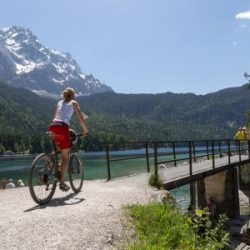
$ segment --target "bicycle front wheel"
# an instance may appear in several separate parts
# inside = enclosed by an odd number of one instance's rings
[[[70,184],[72,189],[75,193],[80,192],[81,188],[82,188],[84,176],[84,167],[82,162],[80,159],[77,155],[78,154],[72,154],[70,158],[69,163],[68,171]]]
[[[31,196],[35,202],[39,204],[40,205],[45,204],[50,201],[52,197],[54,194],[56,188],[57,180],[55,177],[55,168],[53,159],[47,154],[43,153],[39,155],[33,160],[32,165],[30,172],[29,179],[29,188]]]

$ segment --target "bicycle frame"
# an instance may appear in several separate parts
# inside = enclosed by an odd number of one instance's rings
[[[32,163],[32,165],[29,176],[29,187],[30,193],[34,201],[40,205],[47,203],[51,200],[55,192],[58,180],[60,180],[60,163],[59,155],[61,154],[61,150],[57,146],[54,134],[49,132],[47,133],[52,140],[52,153],[42,153],[36,156]],[[82,187],[84,178],[83,171],[83,165],[81,159],[77,156],[78,149],[74,146],[82,135],[74,133],[74,140],[71,139],[72,143],[72,147],[69,153],[68,170],[70,186],[75,193],[80,192]]]
[[[53,163],[54,167],[55,165],[55,173],[58,179],[59,179],[60,168],[59,163],[58,155],[61,154],[61,150],[58,147],[55,140],[55,134],[52,132],[47,132],[52,141],[52,153],[50,155],[54,162]],[[78,153],[79,150],[74,147],[74,145],[80,140],[78,139],[84,135],[80,133],[81,134],[75,134],[76,137],[74,142],[72,141],[71,140],[72,146],[69,152],[69,158],[74,153]]]

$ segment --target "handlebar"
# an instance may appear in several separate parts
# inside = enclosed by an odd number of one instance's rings
[[[72,144],[76,144],[79,139],[79,138],[83,137],[84,138],[88,136],[88,134],[84,135],[86,134],[81,133],[77,134],[74,130],[70,129],[69,132],[70,130],[70,136]]]

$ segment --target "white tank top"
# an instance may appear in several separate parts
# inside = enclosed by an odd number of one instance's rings
[[[72,103],[72,101],[66,102],[64,100],[60,100],[57,104],[57,108],[55,117],[54,117],[53,121],[58,121],[66,123],[66,124],[70,125],[70,119],[74,111]]]

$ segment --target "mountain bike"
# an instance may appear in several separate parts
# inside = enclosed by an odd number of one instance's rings
[[[52,153],[42,153],[35,157],[35,159],[33,160],[29,175],[29,190],[32,198],[37,204],[42,205],[48,203],[52,198],[55,192],[57,184],[59,180],[60,176],[60,163],[61,153],[58,149],[52,132],[46,132],[52,141]],[[75,131],[70,129],[70,135],[72,146],[72,148],[69,154],[68,167],[68,176],[71,188],[76,193],[80,192],[83,184],[84,176],[84,167],[83,163],[78,155],[78,149],[73,146],[78,144],[79,140],[84,135],[80,134],[76,134]]]

